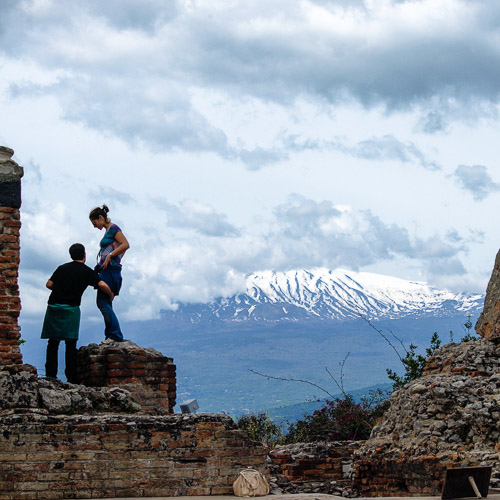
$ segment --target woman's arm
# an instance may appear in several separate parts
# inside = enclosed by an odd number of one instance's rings
[[[118,245],[114,250],[107,255],[105,260],[102,265],[102,269],[106,269],[112,257],[116,257],[119,255],[125,255],[126,250],[130,248],[128,241],[122,232],[120,231],[115,234],[115,239]]]

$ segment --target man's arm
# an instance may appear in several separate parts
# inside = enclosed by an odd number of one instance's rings
[[[98,285],[99,289],[108,295],[109,297],[110,302],[112,302],[114,298],[114,295],[107,283],[102,280],[101,279],[98,283]]]
[[[50,289],[51,290],[53,289],[53,285],[54,285],[53,281],[52,281],[49,279],[46,284],[46,288]]]

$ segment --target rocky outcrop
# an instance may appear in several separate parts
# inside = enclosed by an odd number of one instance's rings
[[[370,439],[355,454],[355,469],[354,484],[362,496],[436,495],[441,493],[446,467],[487,465],[496,467],[500,460],[500,382],[499,365],[500,347],[484,339],[460,344],[449,344],[437,350],[434,356],[430,358],[424,376],[392,394],[390,407],[379,424],[373,428]]]
[[[496,256],[495,262],[492,274],[489,282],[487,288],[484,305],[484,308],[475,326],[476,332],[483,337],[495,343],[500,343],[500,250]]]
[[[129,392],[121,388],[114,387],[104,388],[92,388],[63,382],[57,379],[38,378],[34,367],[27,365],[15,365],[8,367],[0,367],[0,413],[5,414],[27,410],[56,415],[69,414],[89,415],[108,412],[119,413],[132,413],[141,411],[141,407],[134,400]]]

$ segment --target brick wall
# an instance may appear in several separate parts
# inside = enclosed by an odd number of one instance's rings
[[[23,174],[23,169],[12,160],[13,150],[0,146],[0,280],[0,365],[22,364],[22,358],[19,347],[20,329],[17,321],[20,313],[21,305],[19,297],[18,281],[19,255],[20,257],[19,231],[21,226],[19,209],[20,205],[20,179]]]
[[[406,450],[393,452],[383,445],[378,448],[374,448],[373,453],[365,453],[363,457],[356,460],[356,465],[354,481],[357,490],[361,496],[372,497],[436,496],[440,495],[443,487],[446,468],[454,465],[460,467],[461,463],[441,463],[437,456]]]
[[[248,440],[242,431],[238,430],[230,418],[222,415],[180,415],[160,416],[144,415],[52,416],[33,412],[29,413],[5,415],[0,419],[0,500],[80,498],[135,497],[231,494],[233,482],[241,468],[249,466],[267,474],[265,466],[266,450]]]
[[[159,352],[151,348],[146,349],[137,345],[130,341],[87,345],[82,347],[78,351],[78,378],[80,383],[92,387],[120,387],[129,391],[132,397],[142,408],[143,412],[162,413],[172,413],[176,402],[176,368],[172,358],[165,357]]]
[[[305,483],[321,481],[343,480],[345,476],[343,469],[343,463],[347,463],[352,462],[353,453],[363,442],[334,442],[302,443],[285,446],[279,446],[272,450],[269,455],[274,465],[279,465],[282,474],[295,485]]]

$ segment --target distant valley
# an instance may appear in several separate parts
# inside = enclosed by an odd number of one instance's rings
[[[254,374],[251,370],[277,377],[308,379],[335,393],[339,391],[326,371],[326,366],[337,379],[340,375],[340,363],[347,357],[344,369],[344,385],[347,390],[362,391],[368,387],[387,385],[386,368],[399,369],[400,363],[394,347],[404,354],[400,341],[407,345],[412,342],[422,349],[427,346],[433,332],[438,331],[444,343],[450,342],[450,329],[456,342],[461,339],[468,314],[474,323],[483,307],[484,295],[451,292],[434,288],[422,283],[373,274],[317,269],[309,271],[299,270],[285,273],[265,272],[248,276],[246,293],[218,299],[206,304],[179,304],[175,311],[162,311],[160,319],[126,323],[122,325],[127,338],[146,347],[153,347],[174,359],[177,366],[178,400],[197,398],[201,411],[239,415],[252,411],[266,411],[280,418],[293,419],[300,413],[302,403],[325,397],[322,392],[306,384],[268,379]],[[36,332],[30,332],[28,327],[23,330],[23,336],[34,337],[23,346],[25,361],[36,365],[43,375],[44,350]],[[102,341],[101,328],[82,322],[81,341],[87,343]],[[366,320],[385,334],[385,340]]]

